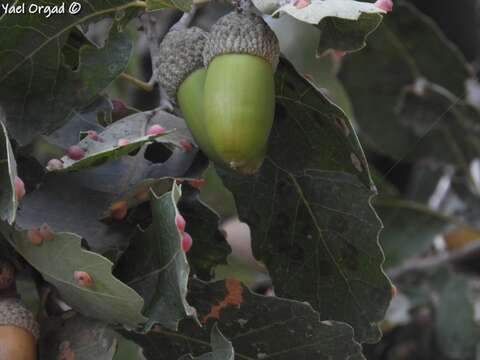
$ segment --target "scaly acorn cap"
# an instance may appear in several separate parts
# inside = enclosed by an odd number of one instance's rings
[[[249,54],[263,58],[271,64],[274,72],[278,64],[280,51],[278,39],[275,34],[261,17],[255,14],[248,12],[238,12],[234,11],[220,18],[212,27],[204,48],[203,54],[204,64],[206,68],[216,56],[223,54]]]
[[[159,83],[166,91],[168,95],[172,100],[176,100],[176,92],[183,81],[194,71],[203,67],[203,60],[202,55],[204,46],[206,39],[206,32],[198,27],[190,27],[192,28],[178,30],[174,29],[167,34],[160,45],[159,56],[160,60],[159,69]]]
[[[34,318],[32,313],[17,299],[12,297],[0,300],[0,325],[9,326],[15,326],[24,329],[30,333],[34,336],[35,340],[38,340],[39,334],[39,329],[38,324]]]

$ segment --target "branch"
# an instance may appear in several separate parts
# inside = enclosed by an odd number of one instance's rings
[[[185,12],[179,20],[172,26],[170,30],[181,30],[185,29],[189,26],[195,15],[197,11],[198,7],[197,5],[193,4],[190,12]]]
[[[197,10],[197,6],[193,4],[191,11],[182,15],[182,16],[171,28],[165,27],[160,28],[157,24],[157,20],[154,14],[150,13],[146,13],[141,16],[141,20],[147,39],[152,65],[152,76],[150,80],[147,84],[152,87],[156,84],[158,84],[158,72],[161,59],[159,57],[159,51],[161,42],[170,29],[176,29],[178,30],[187,28],[195,16]],[[167,111],[172,112],[174,108],[164,89],[159,86],[160,99],[159,102],[159,108]]]
[[[417,272],[426,272],[434,269],[438,267],[456,262],[460,262],[474,256],[480,256],[480,243],[474,243],[456,251],[444,253],[430,257],[413,259],[405,264],[394,268],[388,271],[388,275],[393,281],[397,280],[407,274]]]
[[[148,92],[149,92],[153,91],[154,87],[154,82],[152,85],[151,80],[149,82],[145,82],[127,73],[124,72],[120,74],[120,78],[125,80],[129,82],[141,90]]]
[[[152,66],[152,75],[148,83],[152,87],[156,84],[158,84],[158,71],[160,62],[159,55],[159,50],[160,44],[168,30],[157,28],[157,20],[154,14],[150,13],[144,13],[140,18],[145,32],[150,54]],[[160,87],[160,92],[159,107],[162,109],[170,112],[173,111],[173,107],[164,90]]]
[[[238,10],[236,11],[243,11],[247,12],[252,10],[254,7],[254,6],[251,0],[231,0],[231,4]]]

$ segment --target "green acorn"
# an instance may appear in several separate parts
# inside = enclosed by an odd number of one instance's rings
[[[203,97],[203,93],[206,71],[203,65],[203,50],[206,39],[206,32],[199,28],[192,27],[187,29],[171,30],[165,37],[160,46],[159,84],[166,90],[168,96],[172,99],[177,102],[185,120],[196,142],[202,151],[211,159],[215,161],[217,157],[213,151],[207,138],[204,125]]]
[[[204,63],[207,70],[204,88],[204,118],[207,136],[213,151],[221,161],[240,173],[249,174],[256,172],[263,162],[274,117],[275,106],[274,73],[279,61],[279,44],[275,35],[262,18],[252,13],[240,12],[232,12],[219,19],[212,27],[203,51]]]

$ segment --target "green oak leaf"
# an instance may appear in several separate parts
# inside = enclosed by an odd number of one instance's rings
[[[74,160],[66,156],[62,157],[63,168],[56,171],[78,171],[84,169],[101,165],[108,161],[115,160],[137,150],[145,144],[160,140],[166,141],[163,138],[171,134],[175,130],[159,135],[148,135],[133,139],[125,138],[120,138],[127,140],[129,144],[123,145],[117,145],[119,138],[107,130],[100,134],[101,141],[94,140],[86,137],[78,144],[85,152],[85,156],[79,160]],[[112,126],[118,125],[116,123]]]
[[[377,342],[381,336],[377,324],[382,320],[390,300],[390,283],[381,268],[384,258],[378,242],[378,235],[381,224],[370,203],[370,199],[375,193],[363,152],[351,123],[342,111],[322,96],[286,62],[280,64],[276,76],[277,105],[276,118],[270,137],[266,159],[258,174],[250,177],[241,177],[236,174],[218,169],[225,185],[234,195],[240,219],[251,227],[253,255],[265,264],[273,281],[275,292],[278,296],[309,302],[315,310],[319,311],[321,318],[345,322],[354,327],[356,339],[361,342]]]
[[[351,20],[342,18],[330,17],[321,22],[318,26],[321,31],[320,40],[317,51],[317,56],[321,56],[329,50],[334,50],[348,52],[354,52],[363,49],[366,45],[366,40],[370,34],[374,32],[380,24],[383,17],[377,14],[363,13],[355,20]]]
[[[361,347],[353,338],[353,331],[349,325],[333,321],[321,321],[318,313],[307,303],[275,297],[267,297],[255,294],[235,279],[228,279],[212,283],[206,283],[193,279],[189,286],[189,301],[198,310],[198,314],[203,326],[191,319],[181,321],[178,332],[158,327],[146,334],[122,331],[122,334],[142,346],[144,355],[147,360],[164,360],[177,359],[188,354],[200,356],[211,351],[209,337],[210,329],[216,325],[227,340],[232,344],[235,351],[235,359],[328,359],[337,360],[350,359],[354,360],[363,359]]]
[[[29,239],[27,230],[19,230],[4,223],[0,223],[0,230],[2,234],[12,245],[21,256],[42,275],[45,280],[55,286],[63,300],[74,309],[84,315],[110,323],[124,324],[130,327],[136,327],[147,320],[140,314],[144,303],[139,294],[112,275],[112,269],[113,263],[104,257],[96,253],[81,248],[81,238],[73,233],[55,232],[52,240],[45,239],[40,245],[34,245]],[[83,286],[76,281],[74,275],[75,271],[83,271],[88,273],[93,281],[91,286]]]
[[[79,160],[73,160],[66,156],[61,159],[64,165],[62,169],[56,171],[76,171],[101,165],[109,161],[115,160],[132,152],[138,149],[142,146],[153,141],[164,144],[167,146],[181,148],[180,140],[185,139],[191,142],[193,141],[190,133],[182,119],[162,111],[148,111],[134,114],[115,122],[109,126],[102,132],[98,134],[99,140],[94,140],[88,137],[86,137],[77,144],[86,152],[85,157]],[[165,133],[158,135],[147,135],[147,127],[153,123],[161,123],[166,129]],[[122,146],[118,146],[118,139],[125,139],[129,141],[129,144]]]
[[[281,14],[287,14],[303,22],[316,26],[321,30],[321,34],[317,50],[317,54],[322,55],[329,50],[337,50],[350,52],[360,50],[365,46],[367,37],[378,27],[382,20],[385,11],[370,3],[350,0],[313,0],[306,6],[298,8],[293,0],[284,5],[279,7],[278,3],[273,5],[271,1],[257,0],[251,0],[261,12],[272,13],[273,16]]]
[[[352,100],[356,120],[362,132],[362,137],[375,151],[399,159],[421,156],[426,150],[435,156],[453,156],[457,152],[450,150],[455,146],[460,145],[464,147],[469,145],[449,140],[449,136],[471,136],[463,131],[462,116],[467,115],[473,119],[465,119],[465,123],[478,122],[478,118],[457,99],[464,95],[464,83],[469,75],[466,61],[458,50],[446,38],[434,23],[409,4],[400,1],[395,4],[395,9],[369,39],[369,46],[363,51],[344,57],[339,76]],[[421,94],[425,84],[437,84],[428,88],[424,97],[419,96],[415,118],[408,118],[404,100],[405,92]],[[432,96],[436,97],[436,105],[432,105]],[[433,130],[434,136],[428,136]],[[419,124],[414,123],[422,118]],[[456,114],[458,108],[461,114]],[[451,132],[450,127],[456,130]]]
[[[16,163],[12,148],[9,140],[7,130],[4,123],[4,115],[0,107],[0,125],[1,129],[0,134],[0,208],[0,219],[9,223],[12,224],[15,220],[18,203],[16,196],[15,185],[15,181],[17,174]]]
[[[189,354],[181,357],[179,360],[234,360],[235,357],[234,350],[230,341],[225,338],[218,328],[216,323],[212,328],[210,340],[212,348],[212,352],[205,354],[199,356],[194,358]]]
[[[146,0],[147,10],[150,11],[155,11],[164,9],[169,8],[177,9],[181,11],[186,12],[190,11],[193,4],[193,0]]]
[[[73,112],[82,109],[94,100],[126,67],[132,50],[131,43],[124,33],[113,34],[103,48],[98,49],[88,45],[80,47],[78,68],[73,69],[66,65],[61,52],[71,30],[83,22],[87,22],[105,16],[114,16],[120,11],[141,5],[140,1],[112,0],[112,1],[82,2],[82,11],[76,15],[64,14],[46,19],[43,14],[21,14],[0,16],[0,42],[2,46],[2,55],[0,59],[0,104],[6,112],[7,126],[11,136],[21,145],[27,145],[38,133],[49,133],[62,126]],[[17,1],[16,5],[23,3],[29,5],[30,1]],[[74,1],[64,1],[67,8]]]
[[[117,263],[115,273],[120,279],[133,288],[143,297],[145,304],[143,312],[149,319],[144,328],[148,331],[153,325],[158,323],[171,329],[176,329],[179,321],[187,317],[195,316],[195,311],[186,301],[189,267],[185,252],[181,249],[182,235],[176,226],[177,204],[181,195],[181,188],[174,182],[171,190],[163,194],[158,195],[153,192],[151,194],[152,224],[146,229],[138,229],[137,233],[131,240],[130,245]]]

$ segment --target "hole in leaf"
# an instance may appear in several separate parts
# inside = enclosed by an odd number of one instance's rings
[[[159,143],[154,143],[150,145],[146,148],[145,155],[145,159],[154,163],[163,163],[167,161],[171,156],[172,155],[172,151],[168,149],[163,145]]]

